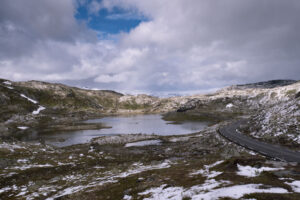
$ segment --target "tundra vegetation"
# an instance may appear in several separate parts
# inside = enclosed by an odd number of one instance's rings
[[[298,163],[289,163],[268,158],[230,142],[218,134],[218,128],[241,118],[247,118],[248,123],[239,128],[241,132],[259,140],[282,145],[295,150],[299,150],[300,137],[299,133],[300,107],[300,83],[295,81],[281,80],[227,87],[212,94],[180,97],[161,98],[144,95],[124,95],[113,91],[81,89],[64,85],[34,81],[24,82],[13,82],[1,79],[0,86],[0,199],[145,199],[288,199],[300,199],[300,168]],[[147,114],[150,113],[162,114],[166,122],[176,124],[188,121],[210,122],[208,127],[201,131],[186,135],[166,136],[137,134],[106,136],[97,137],[89,142],[60,148],[46,144],[42,141],[32,143],[21,140],[22,136],[35,133],[39,134],[56,132],[107,128],[104,124],[83,122],[84,120],[104,117],[110,115],[137,114]]]

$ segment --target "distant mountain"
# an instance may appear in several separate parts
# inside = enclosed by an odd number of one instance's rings
[[[255,83],[245,84],[240,85],[236,85],[236,87],[241,89],[250,88],[272,88],[284,86],[290,85],[295,83],[298,81],[292,80],[272,80],[268,81]]]

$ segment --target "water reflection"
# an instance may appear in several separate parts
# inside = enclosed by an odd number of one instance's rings
[[[201,122],[186,122],[182,124],[171,124],[167,122],[162,119],[161,115],[132,115],[130,116],[119,116],[107,117],[99,119],[89,120],[85,122],[90,123],[103,123],[107,126],[113,127],[108,129],[92,130],[87,130],[68,132],[46,134],[40,135],[45,142],[57,146],[67,146],[75,144],[85,143],[89,141],[93,138],[105,135],[126,134],[138,134],[140,133],[145,134],[168,135],[175,135],[188,134],[199,131],[206,127],[209,123]]]
[[[207,123],[195,122],[186,122],[182,124],[171,124],[167,122],[162,119],[161,115],[135,115],[131,116],[127,116],[107,117],[101,119],[89,120],[86,122],[93,123],[103,123],[107,125],[113,127],[110,129],[106,129],[100,130],[101,134],[130,134],[134,133],[136,134],[141,133],[146,134],[169,135],[173,135],[186,134],[201,130],[208,125]]]

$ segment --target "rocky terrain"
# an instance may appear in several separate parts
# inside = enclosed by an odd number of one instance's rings
[[[201,96],[195,96],[186,103],[181,106],[177,111],[188,113],[195,113],[195,115],[202,113],[209,118],[211,114],[216,120],[216,113],[218,118],[225,120],[237,116],[249,117],[248,124],[241,128],[241,131],[259,139],[274,143],[279,144],[298,149],[300,146],[300,122],[300,82],[285,80],[281,81],[279,80],[252,84],[232,86],[218,91],[214,94]]]
[[[98,129],[100,125],[96,126],[91,124],[81,124],[82,119],[88,119],[110,114],[119,114],[158,113],[174,110],[178,103],[168,99],[161,99],[146,95],[136,95],[138,96],[124,95],[113,91],[99,90],[87,90],[68,86],[60,84],[54,84],[36,81],[22,82],[13,82],[6,80],[0,80],[0,131],[2,136],[8,136],[14,133],[20,132],[19,127],[26,127],[31,129],[31,131],[51,130],[70,129]]]
[[[182,97],[159,98],[146,95],[125,95],[112,91],[87,90],[63,85],[35,81],[23,82],[15,82],[0,79],[0,199],[166,199],[300,199],[300,164],[274,161],[230,142],[218,134],[218,128],[240,118],[247,118],[248,123],[240,127],[240,131],[258,139],[287,146],[294,149],[299,149],[299,128],[300,83],[295,81],[274,81],[228,87],[211,94]],[[119,135],[98,137],[87,143],[60,148],[39,142],[31,143],[20,141],[19,136],[35,132],[47,132],[63,130],[103,129],[103,124],[82,123],[86,119],[97,118],[108,115],[130,114],[161,113],[169,123],[181,123],[185,121],[210,121],[211,125],[199,132],[183,136],[133,135]]]

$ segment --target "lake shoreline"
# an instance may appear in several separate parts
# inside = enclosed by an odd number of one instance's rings
[[[40,132],[29,133],[30,130],[24,130],[24,132],[29,132],[21,138],[22,141],[35,142],[41,141],[44,143],[62,147],[63,146],[68,146],[76,144],[80,144],[91,141],[94,138],[110,135],[135,134],[162,135],[184,135],[198,132],[208,126],[209,122],[203,122],[187,121],[179,123],[170,123],[164,120],[163,116],[159,114],[141,114],[137,115],[122,115],[104,116],[100,118],[95,118],[86,120],[68,125],[54,125],[46,127]]]

